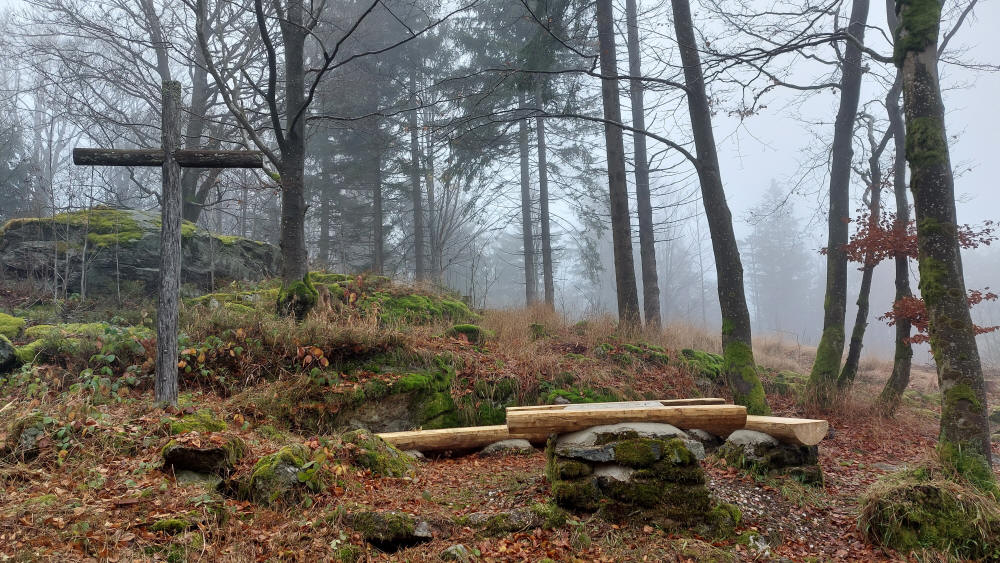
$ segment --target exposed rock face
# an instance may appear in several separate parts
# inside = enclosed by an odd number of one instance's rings
[[[60,214],[53,217],[14,219],[0,227],[0,267],[7,276],[41,279],[49,278],[57,254],[60,271],[66,269],[65,262],[69,259],[69,291],[80,291],[83,277],[81,265],[86,262],[87,293],[114,291],[119,282],[142,282],[147,292],[155,292],[158,276],[161,221],[158,214],[144,211],[97,208],[91,210]],[[182,282],[209,289],[213,274],[217,285],[227,280],[259,280],[276,274],[280,264],[279,249],[269,244],[236,237],[215,235],[186,221],[182,227]]]
[[[5,336],[0,335],[0,374],[3,374],[14,369],[18,363],[15,347],[11,343]]]
[[[641,518],[663,524],[682,523],[700,528],[707,534],[728,533],[739,519],[738,510],[728,505],[715,505],[705,485],[705,477],[693,452],[689,450],[688,445],[704,453],[701,443],[690,439],[684,432],[670,425],[651,423],[626,423],[596,427],[551,439],[547,451],[547,473],[555,503],[568,509],[592,512],[599,510],[603,515],[612,519],[621,519],[639,514]]]
[[[479,452],[480,457],[486,457],[511,454],[530,454],[536,451],[527,440],[521,439],[509,439],[496,442],[488,445]]]
[[[411,515],[405,513],[392,511],[386,512],[365,511],[346,515],[345,519],[349,525],[360,533],[364,539],[382,551],[391,552],[432,540],[433,534],[430,525],[424,521],[419,521]]]
[[[818,446],[804,446],[782,443],[768,434],[751,430],[737,430],[730,435],[727,440],[718,450],[718,454],[730,464],[760,474],[775,473],[791,475],[805,484],[823,485],[822,472],[818,463]]]

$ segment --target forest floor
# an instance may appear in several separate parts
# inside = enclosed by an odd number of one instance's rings
[[[270,508],[218,493],[202,484],[179,482],[171,471],[163,469],[161,450],[171,437],[164,427],[184,413],[152,408],[149,385],[119,386],[110,396],[97,385],[71,386],[82,365],[63,359],[22,369],[22,379],[7,378],[0,387],[0,444],[9,438],[13,422],[29,412],[44,413],[48,431],[34,460],[0,460],[0,560],[25,561],[245,561],[290,560],[436,561],[449,546],[465,544],[476,561],[765,561],[855,561],[908,560],[905,556],[870,545],[857,529],[859,498],[879,477],[930,457],[936,440],[938,408],[931,381],[924,392],[912,393],[893,419],[874,416],[872,401],[888,366],[870,361],[851,395],[835,411],[819,415],[800,406],[793,392],[768,396],[775,414],[785,416],[823,416],[834,431],[818,448],[826,484],[810,488],[788,478],[752,476],[711,455],[702,462],[713,496],[739,506],[743,516],[734,537],[720,541],[664,529],[641,522],[614,523],[584,514],[571,514],[564,525],[489,536],[460,522],[472,512],[498,513],[550,501],[543,454],[440,457],[421,462],[404,478],[383,477],[347,463],[333,465],[338,479],[296,506]],[[447,352],[462,357],[461,381],[494,372],[524,378],[527,372],[544,374],[551,362],[578,374],[573,389],[628,387],[629,394],[683,397],[701,393],[682,368],[640,362],[625,369],[601,362],[594,342],[607,342],[611,331],[599,320],[585,330],[543,312],[487,312],[480,322],[496,334],[494,342],[474,347],[467,339],[441,336],[440,326],[400,330],[410,347],[432,355]],[[235,475],[248,474],[259,459],[294,441],[319,450],[321,435],[281,426],[278,420],[261,418],[260,405],[249,399],[302,376],[286,370],[273,378],[259,377],[240,392],[222,392],[201,380],[187,379],[182,388],[187,400],[225,420],[225,434],[240,436],[251,450],[236,466]],[[391,553],[380,552],[344,521],[344,513],[359,508],[407,512],[434,524],[434,539]],[[807,367],[809,352],[784,350],[772,342],[759,360],[783,369]],[[711,350],[713,336],[673,332],[657,341],[673,358],[684,343]],[[545,323],[546,337],[513,338],[509,334]],[[182,441],[211,443],[221,431],[183,435]],[[181,516],[186,523],[181,529],[155,530],[156,523]],[[205,328],[192,319],[188,329],[193,336]],[[927,370],[919,370],[915,378],[926,384]],[[113,377],[137,372],[122,366]],[[936,554],[909,555],[931,561]],[[470,391],[453,388],[456,399]],[[232,351],[223,340],[211,345]],[[129,365],[149,365],[139,357]]]

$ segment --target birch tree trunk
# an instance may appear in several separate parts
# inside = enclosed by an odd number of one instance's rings
[[[917,232],[920,291],[928,310],[930,344],[935,360],[942,397],[942,408],[938,452],[942,460],[983,490],[998,492],[992,468],[985,384],[965,287],[957,228],[954,186],[937,65],[937,48],[942,6],[938,1],[901,0],[896,4],[900,19],[895,42],[895,61],[902,71],[907,158],[911,172],[910,188],[913,194]]]
[[[688,0],[671,0],[673,11],[676,36],[683,66],[692,131],[696,147],[698,172],[706,218],[709,225],[717,272],[719,301],[722,315],[722,339],[725,375],[737,404],[745,405],[749,414],[769,414],[770,410],[757,371],[752,348],[751,323],[745,296],[742,265],[721,176],[711,117],[711,110],[706,92],[699,54]]]

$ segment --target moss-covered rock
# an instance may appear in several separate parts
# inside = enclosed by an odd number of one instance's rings
[[[430,294],[404,293],[397,294],[384,291],[378,291],[359,298],[359,307],[368,311],[376,311],[382,321],[388,323],[406,322],[411,323],[427,323],[446,320],[458,323],[465,323],[476,320],[477,316],[462,301],[443,296]]]
[[[178,419],[171,420],[167,426],[171,435],[176,435],[191,432],[197,432],[201,433],[222,431],[227,429],[228,426],[225,421],[217,417],[211,409],[200,409],[193,413],[187,414]]]
[[[303,279],[283,286],[277,296],[276,305],[278,314],[294,316],[298,320],[302,320],[317,303],[319,295],[311,280],[310,275],[307,271]]]
[[[41,449],[40,443],[47,435],[47,428],[52,422],[39,412],[33,412],[16,419],[12,422],[8,430],[4,454],[20,460],[30,460],[39,456]]]
[[[24,345],[16,347],[15,353],[17,360],[20,364],[31,364],[40,356],[47,346],[46,340],[37,340]]]
[[[7,274],[26,279],[48,279],[51,274],[53,252],[60,254],[60,264],[69,259],[69,278],[65,281],[70,292],[80,292],[82,264],[86,250],[87,276],[87,294],[114,293],[120,279],[136,282],[148,292],[155,292],[160,252],[159,245],[161,225],[159,214],[153,212],[98,207],[91,209],[58,214],[52,217],[13,219],[0,228],[0,260]],[[185,221],[182,230],[182,281],[207,289],[220,280],[260,280],[274,275],[278,270],[280,255],[277,248],[268,244],[235,237],[222,238]]]
[[[19,317],[15,317],[5,313],[0,312],[0,335],[9,339],[14,339],[18,337],[26,323],[25,319]]]
[[[382,551],[393,552],[401,548],[408,547],[430,540],[432,536],[426,523],[418,522],[413,516],[400,512],[386,512],[362,511],[348,515],[347,520],[349,525],[361,534],[364,539]]]
[[[693,373],[697,376],[703,377],[714,383],[721,383],[722,379],[724,364],[724,358],[717,354],[691,349],[682,349],[681,354],[684,359],[684,365]]]
[[[150,531],[157,532],[162,532],[168,535],[177,535],[195,527],[196,523],[185,517],[171,517],[157,520],[149,527]]]
[[[992,411],[989,416],[990,422],[996,427],[1000,427],[1000,407],[994,407]]]
[[[17,353],[17,350],[6,336],[0,335],[0,375],[7,373],[13,370],[22,363]]]
[[[777,373],[766,383],[769,392],[785,395],[801,395],[808,381],[808,376],[789,370],[785,370]]]
[[[283,448],[277,452],[263,457],[256,463],[247,479],[238,485],[238,492],[240,496],[262,505],[290,505],[299,503],[308,492],[318,492],[326,486],[330,476],[322,469],[321,460],[314,459],[310,450],[304,445],[296,444]]]
[[[414,459],[387,442],[377,435],[365,430],[356,430],[343,435],[344,442],[355,446],[353,457],[353,464],[371,470],[374,474],[392,477],[402,477],[412,472]]]
[[[764,433],[748,430],[737,430],[731,434],[725,443],[719,447],[717,454],[733,466],[741,468],[757,475],[782,474],[791,476],[804,484],[821,486],[823,482],[822,472],[818,463],[818,446],[805,446],[783,443]]]
[[[176,471],[189,471],[226,476],[232,472],[235,466],[248,450],[244,441],[237,436],[231,435],[216,443],[205,440],[206,444],[196,446],[189,443],[181,443],[173,439],[161,450],[165,468]]]
[[[977,489],[934,467],[919,467],[896,474],[888,475],[870,488],[861,501],[861,514],[858,520],[858,528],[870,541],[905,553],[930,549],[946,552],[958,557],[979,560],[1000,560],[1000,544],[996,540],[1000,535],[1000,506],[995,498],[983,494]]]
[[[480,345],[486,342],[486,340],[494,336],[492,332],[473,324],[457,324],[448,330],[446,334],[451,337],[456,338],[463,336],[471,343],[476,345]]]

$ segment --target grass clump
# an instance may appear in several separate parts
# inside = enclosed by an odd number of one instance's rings
[[[995,539],[1000,536],[1000,505],[995,497],[983,493],[954,474],[947,474],[941,466],[929,463],[899,473],[888,475],[871,487],[861,500],[861,514],[858,520],[858,528],[871,542],[906,553],[928,549],[946,552],[956,557],[980,560],[997,560],[1000,556],[1000,544]]]

